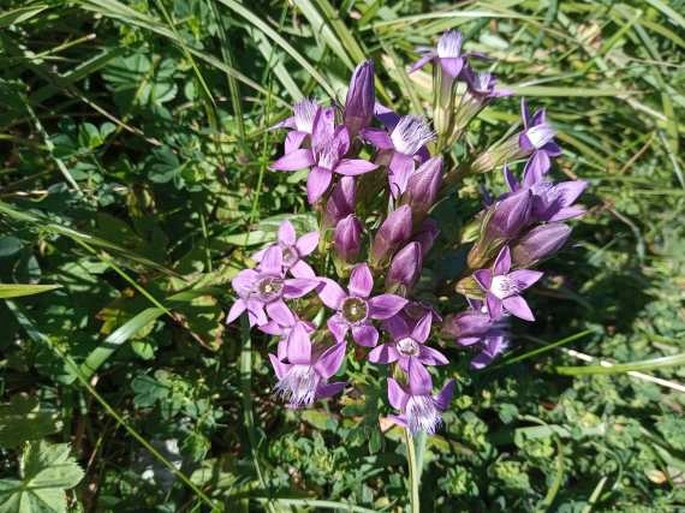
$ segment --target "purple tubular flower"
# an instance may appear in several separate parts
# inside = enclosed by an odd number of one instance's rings
[[[418,242],[411,242],[395,254],[391,262],[386,279],[386,289],[404,296],[411,290],[420,276],[423,264],[422,247]]]
[[[525,130],[519,135],[519,147],[523,153],[530,156],[524,169],[524,186],[529,187],[541,180],[543,175],[551,168],[551,158],[561,155],[561,149],[554,141],[555,131],[547,121],[545,110],[541,109],[530,115],[525,99],[522,99],[521,104],[522,118]]]
[[[362,130],[362,136],[377,148],[382,156],[380,160],[387,161],[391,194],[396,198],[406,190],[408,180],[415,168],[415,158],[425,160],[427,152],[424,145],[434,139],[435,135],[427,121],[420,117],[408,115],[400,118],[389,134],[385,129],[370,128]]]
[[[509,246],[504,246],[498,255],[492,269],[481,269],[474,272],[473,277],[486,294],[485,304],[490,317],[494,320],[500,319],[505,311],[524,320],[534,321],[534,316],[525,300],[520,293],[534,284],[543,276],[542,272],[527,270],[519,270],[511,271],[511,256]]]
[[[350,176],[342,176],[338,182],[333,187],[325,207],[323,222],[324,228],[332,228],[336,226],[339,221],[351,214],[355,212],[356,194],[356,181],[354,177]]]
[[[547,222],[561,221],[585,214],[585,208],[581,206],[573,204],[583,192],[587,186],[587,182],[580,180],[572,180],[554,184],[544,181],[540,181],[534,184],[531,188],[533,196],[533,204],[532,215],[536,221]]]
[[[356,260],[361,248],[361,240],[362,226],[360,220],[353,214],[351,214],[338,222],[334,231],[334,246],[338,256],[345,262],[350,263]]]
[[[377,165],[365,160],[344,158],[350,147],[350,141],[349,134],[345,126],[334,127],[334,109],[321,109],[317,114],[313,128],[311,148],[297,149],[277,160],[271,165],[271,169],[278,171],[293,171],[310,167],[307,183],[307,193],[310,204],[316,203],[325,193],[331,184],[334,173],[349,176],[354,176],[366,173],[376,169]]]
[[[388,399],[392,406],[401,412],[400,415],[391,416],[390,419],[397,424],[408,429],[414,434],[420,431],[430,434],[434,434],[442,422],[441,412],[447,409],[454,393],[455,381],[450,379],[436,396],[431,395],[432,380],[425,367],[420,366],[421,371],[415,371],[410,379],[408,388],[403,387],[393,378],[388,378]]]
[[[426,215],[435,202],[442,184],[442,167],[443,161],[441,157],[433,157],[425,162],[409,176],[406,188],[400,200],[402,204],[408,204],[411,208],[416,221]]]
[[[454,79],[458,77],[464,65],[465,60],[461,52],[462,42],[462,34],[456,30],[449,30],[442,35],[438,41],[437,48],[427,52],[415,63],[410,67],[409,72],[413,72],[423,67],[431,61],[438,63],[443,72]]]
[[[396,250],[400,246],[408,241],[412,233],[412,214],[409,205],[403,205],[388,215],[377,231],[371,246],[370,254],[372,263],[377,264],[388,260]]]
[[[374,82],[374,66],[373,61],[369,60],[359,65],[358,65],[353,74],[347,94],[343,116],[344,122],[348,129],[351,137],[354,137],[361,130],[369,126],[374,116],[375,97]]]
[[[373,297],[369,297],[373,288],[373,277],[367,264],[359,264],[352,269],[347,292],[344,291],[340,285],[330,279],[324,278],[317,291],[323,303],[337,312],[328,321],[327,326],[338,342],[344,342],[347,332],[351,330],[354,341],[361,346],[374,347],[377,343],[379,336],[377,329],[372,324],[372,320],[385,320],[395,315],[407,304],[407,300],[394,294],[383,294]]]
[[[268,320],[267,315],[272,319],[279,318],[282,309],[289,309],[283,300],[299,298],[314,290],[320,283],[320,279],[308,278],[285,279],[283,271],[283,253],[281,248],[276,245],[266,250],[257,269],[249,269],[241,271],[232,281],[232,286],[239,297],[229,311],[226,321],[227,325],[237,319],[243,312],[247,311],[249,318],[250,326],[267,324]]]
[[[372,363],[388,364],[398,362],[401,369],[408,373],[411,361],[423,365],[443,365],[450,363],[442,353],[424,344],[429,338],[431,327],[432,315],[428,313],[411,326],[400,314],[386,321],[385,326],[390,335],[390,341],[376,347],[369,353],[368,358]],[[417,365],[413,365],[414,370]]]
[[[511,254],[513,265],[520,268],[526,268],[534,265],[557,252],[562,248],[569,238],[571,233],[571,228],[565,224],[559,222],[540,225],[532,229],[522,237],[513,243],[511,247]]]
[[[321,352],[314,347],[306,330],[299,323],[293,329],[288,338],[285,353],[285,361],[272,354],[268,355],[278,378],[276,389],[277,394],[287,400],[290,406],[294,408],[311,405],[315,400],[334,395],[344,388],[345,382],[333,383],[326,383],[340,368],[345,354],[345,344],[337,344]]]
[[[311,99],[305,98],[294,104],[293,109],[293,115],[277,124],[272,128],[285,128],[290,129],[285,142],[285,155],[301,147],[306,138],[312,135],[314,119],[321,107],[318,103]]]
[[[310,232],[297,239],[295,230],[292,224],[286,220],[279,226],[277,238],[277,245],[281,248],[283,257],[283,266],[285,270],[290,272],[294,277],[301,278],[315,278],[315,272],[303,259],[315,250],[319,241],[319,231]],[[266,249],[253,254],[252,258],[257,262],[261,262]]]

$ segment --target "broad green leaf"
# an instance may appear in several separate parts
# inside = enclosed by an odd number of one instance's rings
[[[62,286],[55,284],[51,285],[15,284],[0,284],[0,299],[19,297],[38,294],[59,288]]]
[[[50,444],[43,441],[28,443],[21,458],[21,480],[6,479],[0,481],[0,513],[66,513],[66,499],[65,490],[72,488],[82,480],[84,473],[74,458],[69,456],[70,449],[68,444]]]
[[[27,398],[20,395],[15,395],[10,399],[10,404],[0,405],[0,447],[18,447],[22,442],[40,439],[50,434],[57,432],[63,427],[56,412],[40,410],[38,402],[35,398]]]

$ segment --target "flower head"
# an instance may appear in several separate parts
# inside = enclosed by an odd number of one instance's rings
[[[292,224],[286,220],[279,227],[277,235],[277,246],[281,248],[282,252],[282,262],[284,270],[290,272],[294,277],[305,278],[313,278],[316,274],[311,267],[303,259],[310,254],[316,249],[319,239],[319,232],[316,231],[308,233],[297,238],[296,232]],[[252,257],[256,262],[261,262],[267,248],[254,254]]]
[[[314,121],[321,107],[317,102],[308,98],[304,98],[293,105],[293,116],[289,117],[275,125],[273,128],[285,128],[290,129],[285,141],[285,153],[287,154],[294,150],[299,149],[307,138],[312,136]]]
[[[561,149],[554,140],[555,132],[546,119],[546,113],[544,109],[538,110],[531,116],[526,103],[523,98],[521,104],[522,118],[525,130],[519,135],[519,146],[524,154],[530,155],[524,170],[524,186],[530,186],[541,180],[543,175],[551,168],[551,158],[561,155]]]
[[[328,327],[338,342],[343,342],[348,331],[352,331],[352,337],[357,344],[373,348],[377,343],[379,336],[377,329],[373,325],[372,320],[385,320],[395,315],[407,304],[407,300],[394,294],[382,294],[370,298],[373,287],[373,277],[367,264],[359,264],[352,269],[347,292],[338,284],[330,279],[323,279],[321,286],[317,289],[319,296],[324,304],[337,312],[328,321]]]
[[[353,138],[360,130],[369,126],[374,116],[375,97],[374,82],[374,66],[373,61],[368,60],[358,66],[354,71],[347,94],[343,116],[344,122],[348,129]]]
[[[438,41],[437,47],[428,51],[415,63],[410,68],[410,73],[415,71],[423,67],[431,61],[439,65],[444,73],[453,78],[457,78],[462,70],[465,61],[465,57],[461,51],[463,38],[461,32],[454,30],[449,30],[444,33]]]

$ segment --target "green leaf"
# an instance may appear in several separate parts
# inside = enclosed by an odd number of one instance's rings
[[[58,419],[57,413],[53,411],[41,411],[38,402],[35,398],[29,398],[18,395],[11,397],[10,404],[0,406],[0,446],[11,448],[19,446],[23,441],[38,440],[50,434],[60,431],[63,423]]]
[[[38,294],[59,288],[61,287],[61,285],[53,284],[38,285],[28,284],[0,284],[0,299],[19,297]]]
[[[7,236],[0,238],[0,257],[6,257],[15,254],[21,250],[23,246],[23,242],[19,239],[11,236]]]
[[[69,456],[70,449],[68,444],[50,444],[43,441],[28,443],[21,458],[21,480],[6,479],[0,481],[0,513],[66,513],[66,499],[65,490],[72,488],[82,480],[84,473],[74,458]]]

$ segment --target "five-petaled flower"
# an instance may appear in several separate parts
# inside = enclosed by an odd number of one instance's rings
[[[282,252],[282,262],[285,271],[289,271],[292,276],[299,278],[315,278],[315,272],[307,262],[303,259],[312,253],[317,247],[319,240],[319,232],[315,231],[305,234],[298,238],[292,223],[286,220],[279,227],[277,234],[277,246],[281,248]],[[266,248],[251,256],[255,261],[260,262],[268,248]]]

